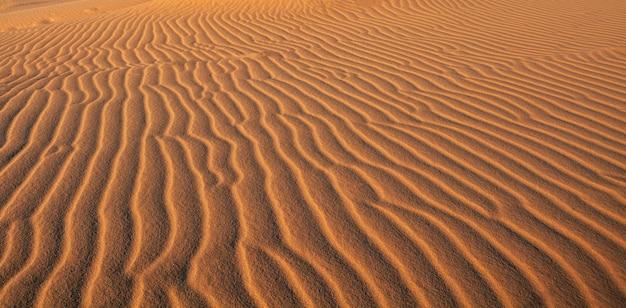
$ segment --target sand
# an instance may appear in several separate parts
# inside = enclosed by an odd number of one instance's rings
[[[0,307],[115,307],[119,306],[312,307],[498,307],[624,307],[626,296],[626,0],[161,0],[9,1],[0,1]]]

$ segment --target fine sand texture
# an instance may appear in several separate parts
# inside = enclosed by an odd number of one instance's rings
[[[0,307],[301,307],[624,307],[626,300],[626,0],[289,0],[0,0]]]

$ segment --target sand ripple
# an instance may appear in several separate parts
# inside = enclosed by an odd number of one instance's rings
[[[0,162],[0,307],[138,306],[245,306],[528,307],[623,307],[626,296],[626,2],[614,0],[584,1],[452,0],[216,0],[92,1],[86,0],[0,13]]]

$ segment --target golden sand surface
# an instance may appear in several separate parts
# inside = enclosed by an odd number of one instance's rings
[[[0,0],[0,307],[166,307],[377,307],[625,307],[626,289],[626,0],[307,0]]]

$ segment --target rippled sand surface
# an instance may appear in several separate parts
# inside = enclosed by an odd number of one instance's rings
[[[339,307],[498,307],[623,307],[626,299],[626,1],[620,0],[151,0],[0,1],[0,307],[118,307],[207,307]]]

